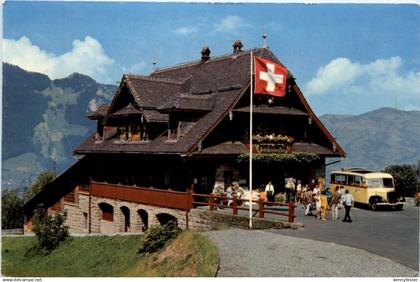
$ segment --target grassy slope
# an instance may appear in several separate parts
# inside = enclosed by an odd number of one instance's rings
[[[52,276],[79,277],[159,276],[214,276],[217,265],[217,250],[207,238],[192,232],[184,232],[175,240],[170,242],[159,252],[143,256],[137,254],[140,236],[118,236],[74,237],[65,242],[56,250],[47,256],[39,256],[25,257],[23,253],[35,243],[36,237],[6,237],[2,239],[2,274],[9,276],[23,276],[48,277]]]

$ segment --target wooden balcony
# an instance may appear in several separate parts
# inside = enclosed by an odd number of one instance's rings
[[[172,208],[186,210],[191,207],[191,202],[188,197],[188,192],[183,192],[140,187],[106,183],[91,181],[91,195],[97,197],[101,197],[132,202],[169,208]]]

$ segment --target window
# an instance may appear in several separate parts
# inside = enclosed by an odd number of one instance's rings
[[[171,113],[169,114],[168,131],[168,140],[173,141],[177,140],[179,136],[181,123],[175,117],[173,113]]]
[[[118,133],[119,139],[120,141],[124,141],[129,140],[129,132],[128,127],[118,127]]]
[[[331,183],[338,184],[346,184],[346,175],[340,174],[332,174],[331,177]]]
[[[148,139],[148,135],[146,129],[146,125],[143,123],[131,123],[130,128],[130,141],[147,141]]]
[[[362,177],[360,176],[355,176],[354,178],[354,182],[356,186],[361,186],[362,182]]]
[[[347,184],[350,185],[354,185],[354,176],[352,175],[347,175]]]
[[[367,180],[368,186],[370,188],[393,188],[393,182],[392,178],[371,178]]]
[[[146,127],[145,124],[139,123],[130,123],[129,125],[125,126],[121,126],[117,128],[117,136],[118,140],[117,143],[122,142],[124,143],[128,141],[128,142],[132,141],[136,142],[137,141],[147,141],[148,139],[148,135],[146,131]]]
[[[139,141],[141,140],[141,136],[140,129],[141,128],[140,124],[136,123],[131,123],[130,130],[131,132],[130,137],[130,141]]]

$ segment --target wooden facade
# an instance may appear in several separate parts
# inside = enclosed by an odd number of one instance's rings
[[[192,205],[188,203],[187,190],[209,195],[217,181],[226,187],[236,180],[243,188],[248,189],[248,164],[240,161],[249,151],[250,53],[237,48],[232,54],[211,58],[204,54],[200,60],[157,70],[148,76],[124,75],[111,104],[101,106],[87,117],[97,122],[97,130],[73,152],[82,158],[24,206],[28,219],[37,204],[42,203],[53,211],[62,210],[63,203],[77,204],[79,197],[88,197],[90,211],[91,197],[127,201],[182,210],[188,210]],[[264,95],[255,95],[253,109],[254,115],[253,152],[262,159],[272,156],[274,161],[254,162],[254,189],[263,187],[268,181],[272,181],[277,192],[283,191],[286,177],[293,177],[309,184],[324,176],[325,157],[342,157],[346,154],[311,109],[292,76],[287,77],[287,93],[283,98]],[[261,48],[252,50],[253,54],[282,64],[269,49]],[[103,220],[112,221],[109,213],[103,212]]]

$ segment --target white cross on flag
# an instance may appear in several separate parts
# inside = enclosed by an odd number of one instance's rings
[[[288,70],[284,67],[276,63],[269,60],[263,59],[255,56],[255,94],[266,94],[274,96],[283,97],[286,92],[286,82]]]

